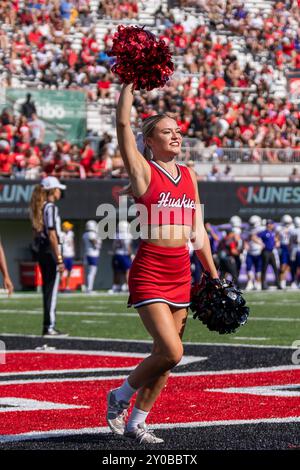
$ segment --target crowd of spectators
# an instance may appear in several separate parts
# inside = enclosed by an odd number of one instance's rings
[[[86,178],[121,177],[126,176],[122,159],[111,136],[106,132],[94,146],[92,139],[88,139],[81,145],[73,144],[65,140],[58,139],[48,144],[44,143],[45,131],[44,123],[36,116],[33,108],[28,105],[28,98],[22,107],[23,112],[28,113],[27,118],[24,113],[17,116],[7,110],[2,111],[0,118],[0,177],[35,179],[49,175],[54,175],[65,179],[77,177],[82,179]]]
[[[237,95],[224,88],[222,90],[210,85],[204,76],[200,81],[199,88],[195,90],[192,79],[185,79],[179,78],[173,81],[172,85],[165,88],[163,96],[158,90],[146,95],[136,96],[134,103],[136,114],[136,125],[138,126],[140,117],[144,118],[157,112],[170,112],[177,115],[179,125],[185,136],[198,139],[198,146],[216,148],[219,155],[222,156],[222,148],[242,149],[247,148],[252,149],[251,154],[243,153],[245,160],[257,162],[261,161],[261,152],[255,149],[267,149],[264,153],[266,162],[277,163],[281,161],[288,161],[288,152],[291,148],[295,150],[300,149],[300,112],[297,105],[290,102],[285,98],[275,98],[266,92],[251,93],[251,91],[243,91]],[[269,150],[274,148],[283,150],[281,152]]]
[[[181,15],[183,21],[175,20],[171,13],[166,19],[158,10],[156,19],[163,30],[160,37],[167,42],[175,57],[183,56],[183,60],[176,61],[182,72],[189,71],[189,76],[177,74],[169,85],[162,92],[156,90],[151,94],[137,97],[135,101],[137,122],[139,117],[145,117],[159,110],[175,113],[184,134],[199,141],[205,147],[215,148],[220,160],[224,154],[222,148],[244,149],[249,147],[250,152],[242,152],[242,161],[258,162],[263,160],[272,163],[293,161],[294,156],[290,149],[298,151],[300,147],[300,113],[297,104],[289,101],[288,96],[274,95],[274,84],[280,70],[286,70],[300,67],[300,21],[298,1],[275,3],[269,13],[255,14],[248,12],[242,3],[230,0],[226,1],[182,2],[188,6],[197,6],[198,11],[204,11],[208,18],[208,22],[202,21],[189,14]],[[232,37],[244,36],[244,56],[242,61],[239,52],[234,49]],[[218,34],[219,31],[230,33],[230,35]],[[262,153],[258,148],[266,150]]]
[[[137,19],[139,10],[138,8],[138,4],[136,0],[104,0],[100,2],[100,6],[99,11],[100,15],[107,19],[117,20],[128,19],[128,20]]]
[[[147,93],[136,94],[133,111],[133,124],[140,129],[141,119],[157,112],[173,112],[185,137],[196,139],[198,153],[209,147],[209,160],[222,162],[230,159],[223,149],[250,150],[242,153],[242,161],[256,162],[265,161],[273,163],[295,161],[293,151],[300,150],[300,114],[297,104],[290,102],[287,96],[274,96],[274,83],[277,76],[288,69],[300,68],[300,0],[290,0],[274,3],[268,13],[255,14],[237,0],[182,0],[180,18],[171,9],[167,14],[159,6],[154,16],[160,37],[168,44],[173,54],[176,68],[173,78],[164,88]],[[13,77],[31,80],[40,88],[61,89],[83,89],[88,99],[94,101],[118,97],[111,94],[112,84],[119,82],[110,71],[111,59],[106,53],[111,45],[114,28],[108,29],[104,39],[104,48],[100,47],[97,39],[96,22],[99,18],[117,20],[138,20],[138,2],[134,0],[104,0],[99,2],[98,11],[92,14],[90,0],[34,0],[14,1],[0,0],[0,80],[2,86],[11,86]],[[23,109],[20,117],[6,112],[2,113],[0,135],[0,173],[29,177],[43,173],[56,172],[58,176],[87,176],[124,175],[124,169],[114,144],[106,142],[102,149],[74,145],[59,141],[45,146],[43,124],[34,111],[28,116]],[[244,51],[243,61],[235,47],[234,38],[242,39]],[[75,33],[81,35],[81,48],[75,48],[72,39]]]
[[[97,18],[110,18],[118,20],[136,18],[138,13],[137,2],[133,0],[111,1],[100,1],[98,11],[92,16],[90,9],[90,0],[77,0],[73,1],[55,0],[37,0],[33,2],[29,0],[19,1],[10,2],[5,0],[0,0],[0,70],[2,86],[11,86],[13,78],[30,81],[42,88],[59,89],[81,89],[85,91],[89,100],[95,101],[106,96],[113,77],[110,73],[110,67],[112,60],[100,46],[97,39],[96,26]],[[80,40],[76,47],[75,38]]]

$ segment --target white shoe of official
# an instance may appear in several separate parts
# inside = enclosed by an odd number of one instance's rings
[[[141,444],[155,444],[164,443],[163,439],[157,437],[153,432],[153,431],[148,430],[148,429],[145,423],[139,425],[137,425],[139,426],[132,431],[128,431],[125,427],[124,437],[127,438],[134,440],[138,443]]]
[[[246,284],[245,290],[248,291],[252,290],[254,287],[254,285],[252,281],[248,281],[247,286]]]
[[[292,288],[290,289],[298,289],[298,286],[296,282],[293,282],[290,287]]]

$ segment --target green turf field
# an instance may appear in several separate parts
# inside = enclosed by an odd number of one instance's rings
[[[184,336],[184,341],[189,342],[244,344],[263,345],[280,345],[291,346],[293,342],[300,339],[300,291],[270,291],[266,292],[252,292],[245,295],[251,312],[248,323],[232,335],[221,335],[209,331],[198,320],[194,320],[190,312]],[[58,301],[57,327],[73,336],[97,338],[150,339],[142,324],[136,311],[126,307],[127,296],[123,295],[109,296],[100,294],[95,296],[80,294],[72,295],[60,293]],[[1,294],[0,298],[0,333],[11,333],[40,335],[42,327],[42,299],[40,294],[25,294],[16,294],[10,299]]]

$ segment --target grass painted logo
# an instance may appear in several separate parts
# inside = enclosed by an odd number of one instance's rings
[[[300,187],[288,186],[284,186],[280,187],[276,186],[239,186],[236,193],[238,198],[243,205],[255,204],[259,205],[274,204],[300,204]]]

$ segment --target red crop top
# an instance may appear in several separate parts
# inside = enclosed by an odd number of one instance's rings
[[[181,225],[192,226],[196,205],[196,197],[194,184],[188,168],[184,166],[176,164],[178,174],[175,179],[168,172],[152,159],[149,163],[151,170],[151,180],[146,192],[140,197],[135,199],[136,204],[141,205],[139,209],[141,226],[146,225]]]

